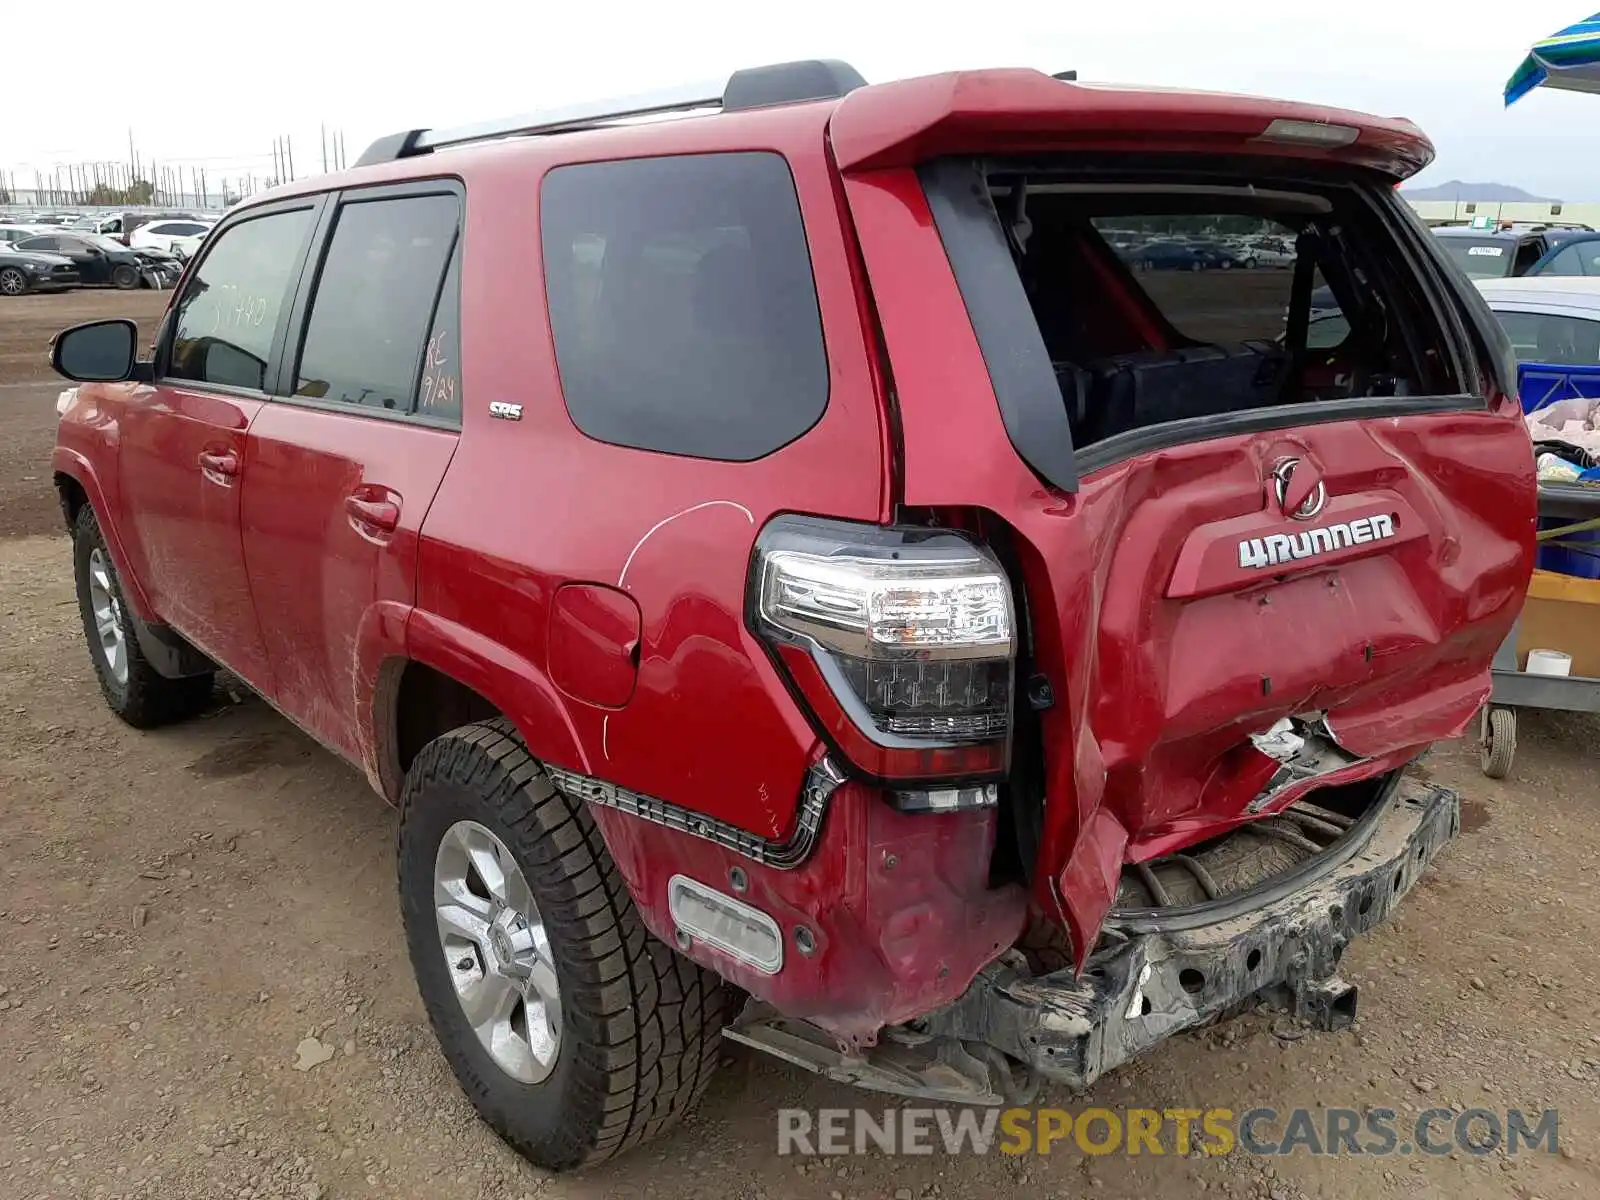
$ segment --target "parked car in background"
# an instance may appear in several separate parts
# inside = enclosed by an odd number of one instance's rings
[[[1238,251],[1228,243],[1208,240],[1189,241],[1188,245],[1204,259],[1205,268],[1227,270],[1241,265],[1242,259]]]
[[[1133,260],[1138,269],[1145,271],[1160,270],[1177,270],[1200,271],[1216,264],[1215,254],[1201,247],[1174,241],[1156,241],[1147,244],[1137,250]]]
[[[185,259],[193,256],[212,229],[210,224],[193,220],[164,220],[150,222],[135,229],[129,239],[129,246],[138,249],[159,249]]]
[[[130,246],[133,233],[155,222],[178,221],[194,223],[208,230],[215,224],[216,216],[183,211],[146,212],[125,211],[109,213],[91,214],[80,218],[71,224],[73,231],[100,233]],[[167,249],[163,244],[158,248]]]
[[[1549,252],[1555,240],[1546,229],[1509,228],[1491,229],[1462,226],[1435,227],[1432,231],[1453,263],[1471,279],[1512,277],[1524,275]]]
[[[1258,267],[1288,267],[1294,263],[1296,255],[1292,244],[1280,238],[1260,238],[1247,241],[1236,247],[1234,252],[1240,266],[1252,269]]]
[[[131,249],[104,235],[63,230],[40,235],[15,243],[18,249],[66,255],[76,264],[83,284],[90,285],[107,285],[128,291],[143,286],[171,287],[181,272],[181,264],[171,255],[161,251]]]
[[[0,296],[15,297],[34,291],[62,290],[79,284],[79,272],[73,260],[61,255],[25,251],[6,241],[0,241]]]
[[[1545,276],[1587,276],[1600,277],[1600,233],[1586,232],[1573,234],[1560,240],[1525,273],[1530,277]]]
[[[1524,411],[1531,411],[1568,398],[1600,396],[1600,277],[1547,275],[1477,282],[1477,287],[1507,334],[1519,363],[1519,395]]]
[[[0,242],[9,243],[14,243],[29,239],[50,231],[48,227],[21,224],[13,225],[0,224]]]

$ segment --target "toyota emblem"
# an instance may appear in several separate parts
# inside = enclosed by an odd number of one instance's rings
[[[1279,460],[1272,468],[1271,476],[1277,503],[1285,515],[1298,520],[1310,520],[1317,516],[1326,504],[1327,496],[1326,487],[1315,467],[1299,458],[1290,457]],[[1297,468],[1301,474],[1296,478]]]

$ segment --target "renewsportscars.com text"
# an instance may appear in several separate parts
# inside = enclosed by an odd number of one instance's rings
[[[779,1155],[842,1155],[872,1152],[915,1155],[1018,1155],[1059,1153],[1150,1155],[1228,1154],[1241,1152],[1256,1155],[1480,1155],[1558,1150],[1559,1113],[1552,1108],[1540,1111],[1432,1108],[1409,1120],[1384,1107],[1279,1110],[1262,1106],[1241,1111],[1228,1108],[1087,1108],[1077,1111],[1055,1108],[966,1109],[906,1107],[884,1109],[780,1109],[777,1117]]]

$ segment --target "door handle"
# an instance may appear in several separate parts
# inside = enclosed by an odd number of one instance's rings
[[[202,470],[222,476],[237,476],[239,468],[239,457],[233,450],[220,451],[202,450],[198,456],[198,463]]]
[[[387,533],[397,530],[400,518],[400,505],[392,500],[384,499],[372,499],[359,495],[347,496],[345,503],[347,513],[352,521],[367,528]]]

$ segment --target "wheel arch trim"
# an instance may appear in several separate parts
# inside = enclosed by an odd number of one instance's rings
[[[93,509],[103,538],[113,561],[124,596],[140,619],[146,622],[157,621],[141,582],[128,566],[128,558],[112,511],[107,502],[98,474],[91,461],[78,450],[57,444],[52,451],[51,463],[53,476],[71,478],[84,492],[86,501]]]
[[[405,666],[412,661],[428,667],[481,695],[513,724],[531,756],[543,764],[588,773],[591,765],[564,697],[536,664],[461,623],[420,609],[412,609],[407,620],[403,656],[393,655],[374,665],[371,701],[364,706],[373,727],[376,763],[385,794],[397,796],[400,779],[395,737],[398,688]]]

